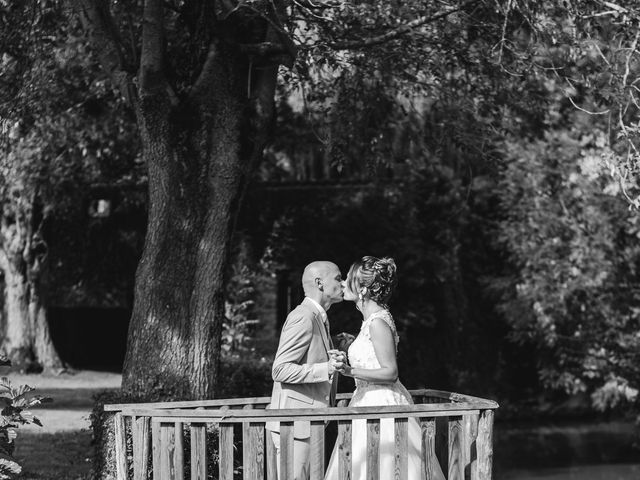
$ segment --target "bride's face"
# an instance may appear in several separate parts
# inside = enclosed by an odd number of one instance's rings
[[[351,279],[349,275],[346,280],[343,281],[343,287],[344,295],[343,299],[347,301],[351,301],[355,302],[358,298],[358,297],[357,293],[352,291],[349,286],[351,283]]]

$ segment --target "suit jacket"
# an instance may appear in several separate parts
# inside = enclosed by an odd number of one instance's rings
[[[331,340],[328,336],[320,313],[310,300],[306,299],[289,314],[283,326],[277,351],[272,368],[273,388],[269,409],[305,408],[323,408],[332,404],[335,397],[337,373],[330,379],[328,373],[328,350],[332,348]],[[294,438],[306,438],[310,436],[310,422],[294,422]],[[279,422],[268,422],[267,429],[279,432]]]

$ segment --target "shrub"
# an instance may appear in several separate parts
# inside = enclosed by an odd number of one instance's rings
[[[31,424],[42,426],[41,421],[27,410],[39,404],[51,401],[51,399],[43,396],[29,396],[34,388],[24,384],[15,389],[7,377],[1,377],[0,383],[0,480],[12,479],[21,472],[22,468],[13,457],[14,445],[13,441],[17,436],[17,429],[20,425]],[[10,362],[5,356],[0,356],[0,366],[5,367],[10,366]]]

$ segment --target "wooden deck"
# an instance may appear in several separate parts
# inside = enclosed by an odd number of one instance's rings
[[[492,480],[492,448],[493,414],[498,405],[493,401],[455,393],[432,390],[413,390],[414,406],[346,407],[350,394],[338,394],[338,407],[321,409],[264,410],[270,401],[268,397],[156,403],[105,405],[105,410],[114,413],[117,480],[206,480],[213,477],[222,480],[277,480],[275,454],[270,436],[265,433],[265,423],[269,421],[281,422],[281,450],[280,469],[285,480],[293,479],[293,421],[307,421],[311,423],[312,445],[319,445],[311,454],[311,480],[323,480],[325,463],[324,441],[326,422],[338,422],[339,466],[341,479],[351,479],[351,424],[356,419],[367,419],[367,480],[381,480],[377,471],[380,418],[395,418],[395,479],[407,480],[407,418],[416,417],[422,426],[422,479],[429,480],[433,478],[432,468],[437,458],[448,480]]]

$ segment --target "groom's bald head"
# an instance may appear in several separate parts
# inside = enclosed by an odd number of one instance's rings
[[[314,261],[305,267],[302,277],[302,284],[305,294],[307,295],[313,292],[317,289],[317,284],[316,280],[325,278],[331,271],[333,269],[338,270],[337,266],[331,262],[325,261]]]
[[[326,309],[332,304],[342,301],[343,295],[341,274],[337,265],[332,262],[326,261],[314,261],[305,267],[302,277],[302,284],[305,295],[317,301]]]

